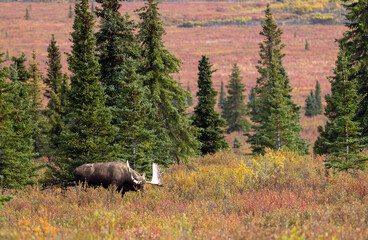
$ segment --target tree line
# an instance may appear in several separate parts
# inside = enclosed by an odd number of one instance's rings
[[[292,100],[289,79],[283,64],[284,55],[282,51],[285,46],[281,40],[282,32],[274,20],[268,4],[265,13],[265,18],[260,35],[265,38],[259,45],[260,49],[257,69],[259,73],[255,87],[251,91],[249,102],[245,104],[245,90],[238,65],[234,63],[227,90],[227,97],[222,88],[219,104],[222,110],[221,114],[215,110],[217,91],[213,88],[212,75],[215,71],[207,56],[201,56],[198,67],[198,102],[191,117],[187,113],[187,106],[193,103],[189,85],[186,92],[171,75],[179,72],[181,61],[166,49],[162,37],[165,33],[157,2],[150,0],[138,11],[140,22],[133,21],[128,14],[121,15],[119,11],[121,5],[118,0],[96,1],[101,4],[92,15],[88,0],[80,0],[75,4],[71,52],[66,55],[70,74],[62,72],[61,53],[53,35],[48,49],[47,72],[44,78],[34,51],[27,68],[25,55],[12,57],[10,67],[0,67],[0,183],[2,187],[16,188],[35,183],[39,168],[46,167],[42,184],[65,186],[73,184],[72,170],[85,163],[117,160],[130,162],[139,171],[147,170],[153,161],[164,166],[182,161],[198,154],[210,154],[229,147],[223,134],[238,131],[245,132],[253,153],[264,153],[266,148],[285,149],[303,154],[308,154],[308,146],[305,140],[300,138],[300,108]],[[361,152],[365,149],[368,129],[366,109],[368,98],[366,94],[367,79],[365,31],[366,22],[359,17],[368,11],[366,1],[347,4],[347,30],[339,41],[340,51],[333,75],[330,79],[332,94],[326,96],[327,104],[325,114],[328,118],[325,128],[319,127],[320,136],[313,147],[316,154],[329,154],[325,166],[346,170],[353,168],[364,169],[366,159]],[[309,96],[313,111],[321,113],[320,88],[317,81],[315,93]],[[94,33],[95,15],[100,19],[99,29]],[[47,99],[47,107],[43,107],[43,98]],[[1,64],[5,61],[2,53]],[[45,90],[41,89],[44,82]]]
[[[282,32],[274,20],[269,5],[265,11],[265,17],[260,34],[265,39],[259,45],[260,49],[257,69],[260,76],[257,80],[255,87],[251,89],[247,107],[244,106],[244,99],[242,94],[244,87],[239,80],[239,70],[235,64],[228,84],[228,98],[222,81],[218,106],[222,109],[222,117],[226,120],[228,133],[234,131],[245,131],[253,153],[264,153],[266,148],[279,149],[286,149],[303,154],[308,154],[308,146],[305,140],[299,137],[301,129],[300,120],[300,107],[295,104],[291,98],[291,89],[287,74],[282,64],[284,45],[281,41]],[[331,94],[326,94],[325,99],[327,104],[324,113],[327,118],[326,127],[319,126],[318,130],[320,135],[314,144],[313,150],[315,154],[326,154],[325,167],[349,172],[349,169],[364,169],[368,160],[365,153],[368,142],[368,109],[368,86],[368,62],[366,61],[368,52],[368,45],[366,37],[368,22],[364,16],[368,13],[368,0],[353,1],[344,0],[346,11],[346,26],[348,30],[344,32],[343,37],[337,40],[340,51],[337,58],[333,76],[328,77],[331,84]],[[320,84],[316,81],[315,91],[311,91],[306,100],[305,115],[311,117],[323,113]],[[250,114],[251,124],[243,117]],[[218,120],[218,126],[223,126]],[[234,99],[242,99],[238,101]]]
[[[61,53],[53,35],[49,46],[46,78],[40,71],[35,52],[27,68],[24,53],[20,58],[12,57],[10,67],[1,67],[1,94],[0,179],[1,186],[14,188],[33,183],[38,167],[47,167],[42,182],[47,185],[67,186],[73,183],[72,170],[83,163],[119,160],[128,161],[140,171],[147,170],[153,161],[164,166],[197,154],[200,144],[196,137],[196,130],[186,112],[188,92],[182,89],[171,76],[177,72],[182,62],[165,48],[162,38],[165,32],[156,1],[150,0],[139,10],[140,23],[133,21],[128,14],[122,16],[119,11],[121,5],[118,0],[100,1],[101,5],[92,14],[87,0],[82,0],[75,3],[73,30],[71,34],[71,52],[66,55],[70,74],[62,73]],[[94,32],[95,15],[100,19],[99,31]],[[46,164],[37,164],[41,158],[47,159]],[[47,99],[47,107],[43,107],[43,98]],[[43,82],[45,86],[45,91],[41,88]]]

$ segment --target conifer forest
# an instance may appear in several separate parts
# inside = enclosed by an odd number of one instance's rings
[[[39,0],[23,1],[2,0],[0,4],[0,167],[0,239],[368,239],[368,0],[314,0],[168,1],[74,0]]]

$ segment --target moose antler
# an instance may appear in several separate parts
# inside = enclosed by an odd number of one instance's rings
[[[164,185],[160,182],[160,178],[161,176],[160,171],[158,165],[155,163],[153,163],[152,166],[152,178],[151,182],[147,182],[148,184],[162,186]],[[127,160],[126,164],[131,175],[131,177],[134,183],[139,184],[142,182],[135,179],[136,175],[136,173],[131,169],[128,161]],[[142,176],[144,178],[145,176],[145,172]]]
[[[132,181],[136,184],[140,184],[142,182],[137,180],[135,178],[136,175],[134,171],[131,170],[133,169],[131,169],[128,161],[127,160],[126,164],[128,168],[128,170],[131,176]]]
[[[150,184],[154,185],[163,186],[162,182],[161,184],[160,182],[160,178],[161,176],[158,165],[155,163],[153,163],[152,166],[152,178],[151,182],[147,182]]]

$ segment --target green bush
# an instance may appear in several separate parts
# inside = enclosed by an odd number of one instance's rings
[[[236,17],[238,18],[224,19],[220,19],[205,21],[185,21],[178,25],[178,27],[190,28],[195,27],[202,27],[219,26],[238,25],[245,25],[253,18],[249,17]]]
[[[0,197],[0,207],[4,205],[8,202],[10,202],[13,198],[12,196],[8,195],[3,195],[1,196]]]

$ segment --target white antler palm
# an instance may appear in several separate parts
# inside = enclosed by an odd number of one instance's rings
[[[151,182],[148,183],[152,184],[157,185],[163,185],[160,182],[160,178],[161,176],[158,165],[155,163],[153,163],[152,166],[152,178]]]

